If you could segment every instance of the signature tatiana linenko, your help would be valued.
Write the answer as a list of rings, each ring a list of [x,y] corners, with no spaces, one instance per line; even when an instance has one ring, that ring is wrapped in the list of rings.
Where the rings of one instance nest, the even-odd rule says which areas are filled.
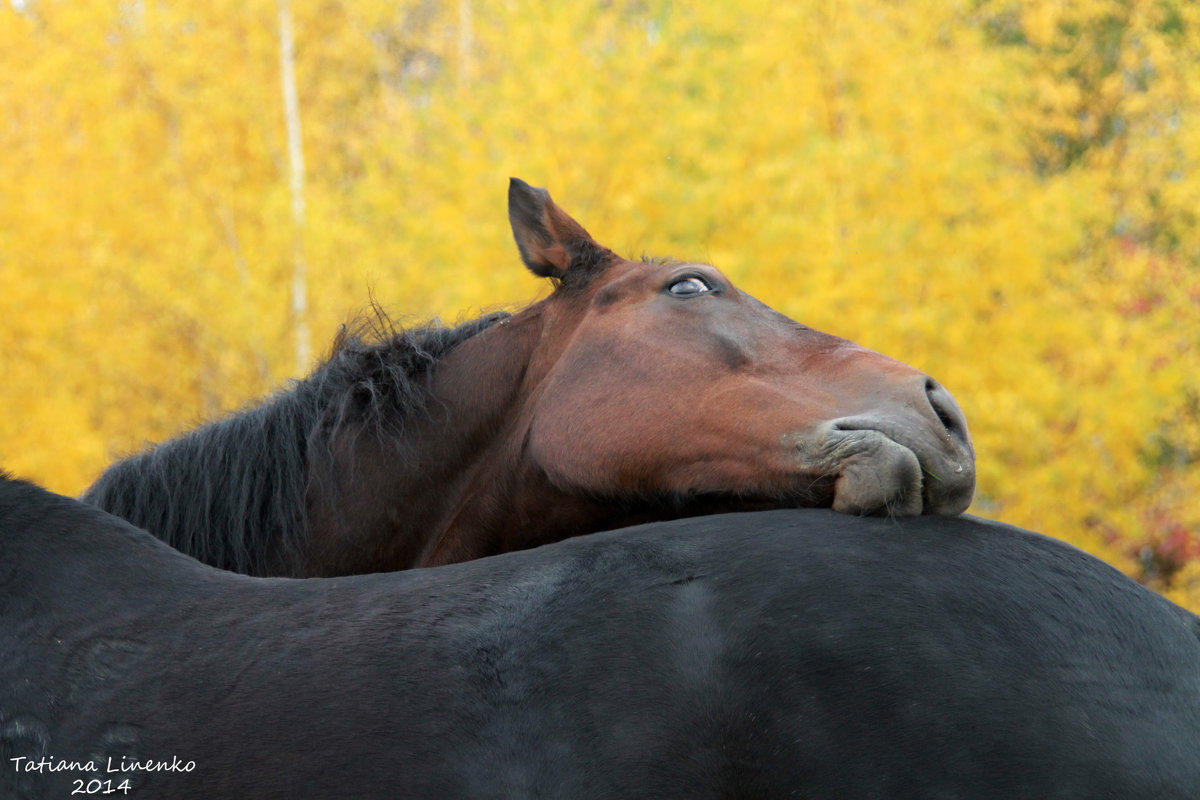
[[[60,759],[46,756],[36,759],[19,755],[8,760],[13,763],[15,771],[29,773],[76,772],[93,773],[182,772],[191,772],[197,767],[193,760],[184,761],[177,756],[172,756],[170,760],[139,760],[122,757],[118,759],[107,757],[101,769],[101,762],[94,759],[79,761]]]

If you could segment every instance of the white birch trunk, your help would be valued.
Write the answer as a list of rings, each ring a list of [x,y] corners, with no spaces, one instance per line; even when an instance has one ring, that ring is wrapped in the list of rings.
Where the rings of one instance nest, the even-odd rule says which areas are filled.
[[[294,40],[290,0],[278,0],[280,39],[281,78],[289,157],[293,257],[291,291],[291,308],[294,340],[295,374],[302,377],[309,370],[311,358],[311,335],[308,318],[307,268],[303,244],[305,225],[305,170],[302,145],[298,96],[295,73]]]
[[[469,81],[472,67],[473,33],[473,15],[471,0],[459,0],[459,12],[458,47],[459,65],[457,82],[460,87]]]

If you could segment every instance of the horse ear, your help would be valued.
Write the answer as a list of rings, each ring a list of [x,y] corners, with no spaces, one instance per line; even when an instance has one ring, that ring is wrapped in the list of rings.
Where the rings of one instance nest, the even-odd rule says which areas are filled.
[[[517,178],[511,178],[508,195],[509,218],[515,240],[524,264],[536,275],[562,281],[570,279],[584,280],[602,269],[613,255],[608,249],[596,243],[583,227],[554,203],[545,189],[534,187]]]

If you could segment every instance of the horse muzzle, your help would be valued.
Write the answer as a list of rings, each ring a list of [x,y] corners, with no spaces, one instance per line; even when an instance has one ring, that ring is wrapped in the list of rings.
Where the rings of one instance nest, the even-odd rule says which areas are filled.
[[[835,511],[854,514],[907,516],[922,514],[954,515],[965,511],[973,498],[976,476],[974,453],[963,413],[950,394],[928,378],[924,387],[928,405],[891,407],[832,420],[805,434],[794,434],[792,438],[806,473],[835,477],[832,506]]]

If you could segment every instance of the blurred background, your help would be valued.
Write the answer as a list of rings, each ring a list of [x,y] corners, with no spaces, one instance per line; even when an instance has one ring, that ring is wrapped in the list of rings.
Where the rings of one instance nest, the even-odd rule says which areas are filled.
[[[505,195],[510,174],[544,187],[600,241],[627,256],[647,254],[710,261],[750,293],[809,325],[852,339],[931,373],[959,398],[978,446],[979,488],[972,512],[1043,531],[1093,552],[1179,602],[1200,611],[1200,7],[1186,0],[741,0],[737,3],[610,0],[550,3],[527,0],[330,0],[292,5],[286,0],[0,0],[0,466],[61,492],[79,494],[111,460],[264,397],[323,358],[339,324],[361,312],[372,296],[399,319],[456,321],[496,307],[517,308],[549,291],[520,265],[508,230]]]

